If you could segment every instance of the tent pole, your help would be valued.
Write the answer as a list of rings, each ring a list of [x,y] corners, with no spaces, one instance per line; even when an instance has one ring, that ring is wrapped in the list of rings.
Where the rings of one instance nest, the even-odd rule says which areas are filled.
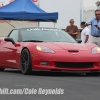
[[[38,0],[38,8],[40,5],[40,0]],[[38,20],[38,27],[40,27],[40,24]]]
[[[54,23],[54,29],[55,27],[55,21]]]
[[[40,24],[38,20],[38,27],[40,27]]]

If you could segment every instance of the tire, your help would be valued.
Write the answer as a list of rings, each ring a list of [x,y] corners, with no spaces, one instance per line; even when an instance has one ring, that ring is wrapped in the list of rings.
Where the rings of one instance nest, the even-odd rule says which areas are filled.
[[[32,70],[31,56],[29,50],[26,48],[22,50],[21,55],[21,70],[22,74],[26,75],[31,74]]]
[[[0,68],[0,71],[4,71],[5,68]]]

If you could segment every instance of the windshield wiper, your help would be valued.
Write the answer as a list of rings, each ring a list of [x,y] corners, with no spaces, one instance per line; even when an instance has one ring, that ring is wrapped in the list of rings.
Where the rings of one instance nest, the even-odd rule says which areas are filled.
[[[26,40],[24,41],[22,42],[43,42],[45,41],[35,40]]]

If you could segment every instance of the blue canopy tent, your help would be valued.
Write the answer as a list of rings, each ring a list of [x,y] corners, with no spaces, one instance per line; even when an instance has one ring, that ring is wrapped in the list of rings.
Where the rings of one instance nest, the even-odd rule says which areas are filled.
[[[48,13],[43,10],[36,5],[32,0],[13,0],[15,1],[1,8],[0,9],[0,20],[18,20],[22,21],[20,20],[27,21],[44,21],[48,22],[49,21],[56,22],[58,18],[58,12]]]

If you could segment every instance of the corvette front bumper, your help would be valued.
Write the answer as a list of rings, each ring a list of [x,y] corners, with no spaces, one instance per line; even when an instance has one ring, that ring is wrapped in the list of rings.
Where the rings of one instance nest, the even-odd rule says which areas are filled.
[[[33,69],[46,70],[55,70],[62,71],[60,70],[69,71],[99,71],[100,69],[100,55],[89,55],[91,56],[85,55],[77,55],[79,56],[73,55],[57,54],[53,55],[55,54],[48,54],[44,53],[43,55],[32,56],[32,67]],[[42,65],[41,63],[42,61]]]

